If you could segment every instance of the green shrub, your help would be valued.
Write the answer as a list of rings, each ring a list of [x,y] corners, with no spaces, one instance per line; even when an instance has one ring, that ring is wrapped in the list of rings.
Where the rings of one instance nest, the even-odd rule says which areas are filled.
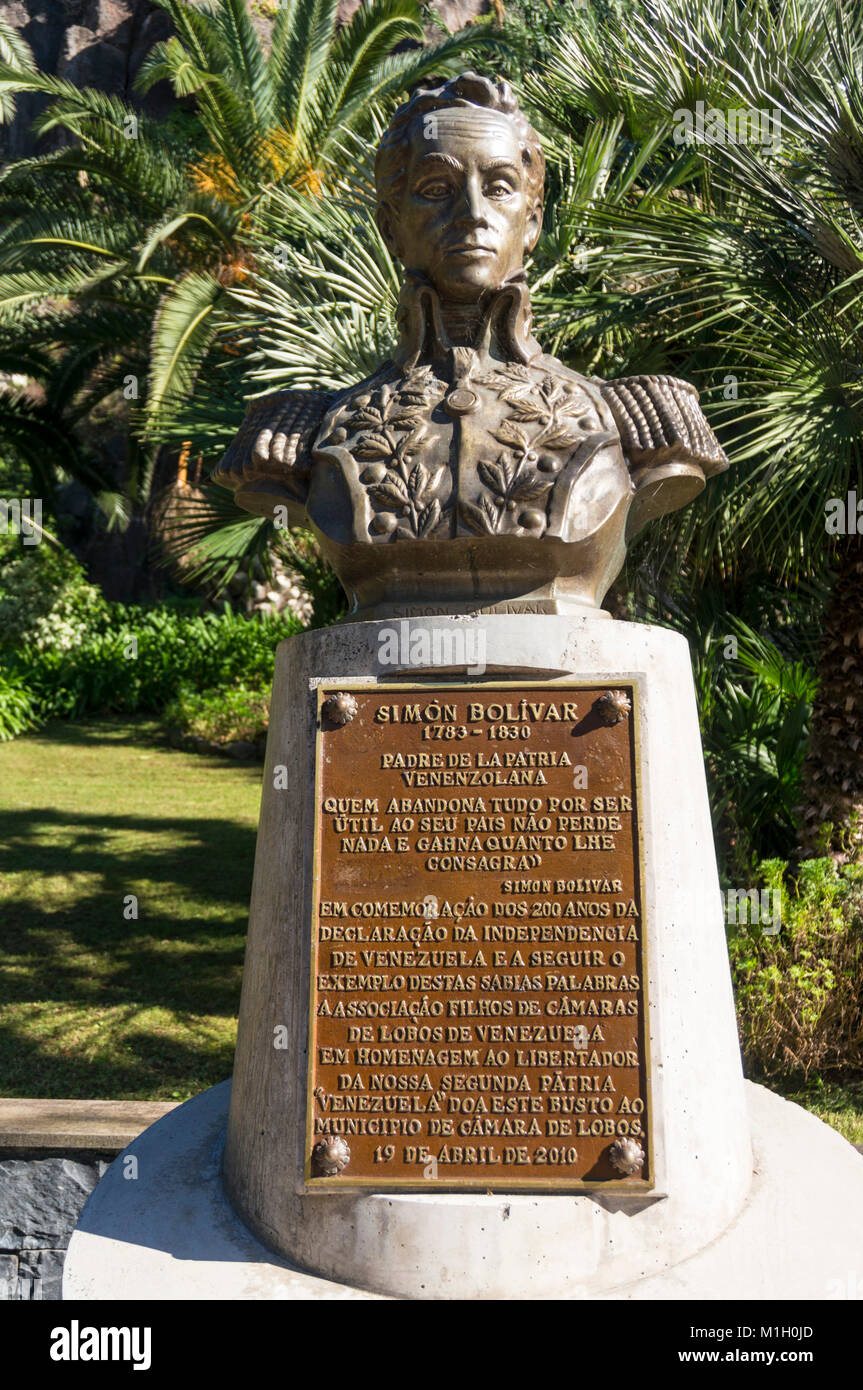
[[[781,929],[774,935],[766,934],[758,923],[729,927],[728,936],[742,1050],[751,1075],[808,1077],[813,1070],[826,1071],[863,1067],[863,998],[859,984],[863,970],[863,868],[849,864],[839,869],[831,858],[803,861],[791,875],[784,860],[766,860],[760,866],[761,884],[782,895]]]
[[[96,625],[74,647],[16,647],[5,651],[7,666],[31,694],[37,717],[41,720],[119,711],[160,713],[184,686],[196,692],[214,691],[241,681],[263,686],[272,680],[275,648],[282,639],[301,629],[297,620],[291,616],[246,618],[227,609],[190,618],[167,608],[141,609],[110,603]]]
[[[13,672],[0,670],[0,741],[8,741],[33,728],[38,724],[38,718],[31,693],[18,675]]]
[[[108,620],[109,606],[98,588],[87,582],[83,568],[68,549],[46,542],[25,549],[16,535],[0,542],[0,645],[34,647],[38,650],[69,651],[85,638],[94,628]]]
[[[164,711],[164,721],[167,726],[189,736],[221,743],[236,741],[254,741],[266,734],[269,718],[270,686],[238,685],[209,693],[199,693],[184,685]]]

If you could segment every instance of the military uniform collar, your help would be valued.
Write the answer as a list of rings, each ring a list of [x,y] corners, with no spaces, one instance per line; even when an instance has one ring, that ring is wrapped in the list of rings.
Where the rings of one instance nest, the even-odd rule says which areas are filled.
[[[423,363],[451,356],[455,359],[476,353],[480,358],[492,356],[500,360],[527,364],[542,352],[531,333],[532,313],[525,273],[520,270],[497,289],[484,292],[479,302],[474,339],[466,348],[452,343],[444,324],[439,295],[429,279],[417,273],[407,273],[399,297],[398,320],[401,338],[394,360],[404,371]]]

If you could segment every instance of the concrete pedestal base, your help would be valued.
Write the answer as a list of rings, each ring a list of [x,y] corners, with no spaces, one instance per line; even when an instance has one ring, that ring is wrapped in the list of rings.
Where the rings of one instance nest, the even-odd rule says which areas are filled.
[[[253,1237],[227,1204],[219,1175],[231,1085],[225,1083],[184,1104],[148,1129],[117,1159],[89,1199],[69,1247],[63,1285],[65,1300],[284,1300],[376,1298],[381,1296],[305,1272],[273,1255]],[[694,1255],[647,1277],[606,1289],[597,1297],[623,1300],[848,1299],[863,1285],[863,1160],[851,1145],[807,1112],[764,1089],[745,1084],[755,1167],[746,1201],[723,1233]],[[557,1196],[413,1196],[459,1239],[459,1206],[481,1206],[488,1224],[513,1221],[522,1228],[523,1250],[517,1257],[521,1297],[597,1298],[578,1277],[560,1279],[556,1290],[535,1294],[536,1284],[545,1285],[533,1229],[565,1218],[566,1203],[592,1200]],[[434,1294],[423,1293],[420,1278],[416,1298],[469,1299],[461,1279],[448,1282],[446,1270],[434,1269]],[[615,1236],[623,1241],[640,1216],[631,1210],[614,1214]],[[510,1289],[514,1281],[511,1269],[501,1280]],[[491,1279],[486,1297],[498,1297]],[[405,1200],[391,1195],[380,1202]]]
[[[555,1297],[567,1283],[597,1295],[690,1257],[728,1228],[746,1199],[752,1165],[733,1000],[688,645],[679,634],[647,625],[541,615],[475,615],[469,618],[430,617],[400,625],[399,665],[381,664],[395,628],[385,622],[359,622],[302,634],[282,644],[277,655],[232,1092],[223,1171],[229,1200],[244,1223],[273,1252],[324,1277],[402,1297]],[[655,1189],[648,1195],[595,1189],[589,1196],[496,1196],[491,1205],[482,1190],[451,1195],[306,1191],[309,1017],[315,855],[314,739],[318,687],[378,690],[382,681],[436,680],[447,676],[482,683],[539,681],[550,692],[576,680],[604,688],[631,685],[638,705],[639,825],[645,849],[641,919],[645,936]],[[444,650],[482,651],[483,673],[470,676],[462,666],[421,671],[408,663],[413,633]],[[384,883],[398,884],[398,863],[387,863],[367,885],[373,898]],[[441,873],[440,894],[457,902],[462,876]],[[288,1035],[284,1048],[272,1045],[276,1025]],[[290,768],[291,792],[272,773]]]

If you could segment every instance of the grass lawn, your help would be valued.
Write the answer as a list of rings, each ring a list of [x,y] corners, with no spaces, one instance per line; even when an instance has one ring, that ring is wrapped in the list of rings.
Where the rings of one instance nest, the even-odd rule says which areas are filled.
[[[0,747],[0,1093],[9,1096],[183,1100],[231,1074],[263,765],[188,754],[169,748],[155,722],[104,720],[79,724],[59,723]],[[133,917],[128,895],[137,898],[137,920]]]

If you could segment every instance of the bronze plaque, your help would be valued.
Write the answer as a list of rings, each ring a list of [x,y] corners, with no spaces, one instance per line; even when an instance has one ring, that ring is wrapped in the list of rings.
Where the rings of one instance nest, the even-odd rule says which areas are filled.
[[[649,1189],[653,1184],[638,779],[638,689],[623,680],[614,689],[594,684],[427,684],[328,687],[318,692],[314,922],[312,943],[306,1189]]]

